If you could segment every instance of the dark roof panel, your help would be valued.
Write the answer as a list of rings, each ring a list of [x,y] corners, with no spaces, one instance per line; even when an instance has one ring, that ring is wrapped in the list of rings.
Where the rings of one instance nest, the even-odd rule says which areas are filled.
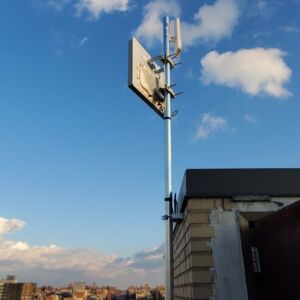
[[[300,196],[300,168],[295,168],[293,169],[190,169],[186,170],[178,199],[180,208],[183,208],[184,204],[186,198],[209,197],[225,197],[248,196],[262,196],[285,197]]]

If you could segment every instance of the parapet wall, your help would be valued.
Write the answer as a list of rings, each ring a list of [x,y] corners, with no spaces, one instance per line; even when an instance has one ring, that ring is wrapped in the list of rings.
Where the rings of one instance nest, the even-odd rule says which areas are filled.
[[[255,296],[249,298],[249,287],[255,290],[255,284],[250,285],[256,275],[252,274],[253,260],[249,261],[246,248],[251,246],[248,232],[251,225],[260,219],[296,201],[300,198],[286,197],[277,198],[247,197],[239,198],[187,198],[183,209],[184,219],[181,223],[176,225],[174,232],[173,248],[174,286],[174,299],[195,299],[242,300],[255,299]],[[252,295],[256,294],[252,290]],[[246,238],[242,238],[243,234]]]
[[[184,219],[182,223],[176,227],[174,235],[173,251],[174,263],[174,291],[175,299],[209,299],[209,297],[213,295],[213,282],[211,269],[213,266],[213,258],[210,245],[211,239],[214,235],[214,228],[210,224],[210,214],[212,209],[214,209],[214,201],[206,200],[191,199],[188,202],[184,212]]]

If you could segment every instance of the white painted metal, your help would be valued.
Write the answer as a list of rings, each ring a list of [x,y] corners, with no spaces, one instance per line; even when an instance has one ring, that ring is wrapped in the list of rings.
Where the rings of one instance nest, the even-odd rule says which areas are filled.
[[[175,52],[175,56],[179,56],[181,54],[182,50],[182,42],[181,31],[180,20],[181,19],[177,18],[175,20],[174,26],[175,24],[174,33],[175,31],[174,44]]]
[[[165,108],[165,104],[163,99],[159,99],[155,93],[155,90],[164,89],[165,81],[164,74],[158,72],[159,68],[155,63],[149,63],[151,59],[150,55],[137,40],[133,37],[129,44],[129,53],[128,86],[147,104],[163,118]]]
[[[171,97],[168,91],[165,95],[165,111],[164,115],[165,123],[165,199],[171,200],[172,194],[172,161],[171,128],[171,120],[172,116],[171,109]],[[172,245],[173,227],[171,218],[170,217],[165,220],[165,270],[166,300],[173,300],[173,256]],[[163,28],[164,53],[164,57],[168,58],[170,54],[170,39],[171,39],[169,31],[169,17],[164,17]],[[170,87],[170,63],[166,58],[164,61],[164,69],[166,89]],[[171,216],[172,212],[172,201],[165,201],[165,209],[166,215]]]

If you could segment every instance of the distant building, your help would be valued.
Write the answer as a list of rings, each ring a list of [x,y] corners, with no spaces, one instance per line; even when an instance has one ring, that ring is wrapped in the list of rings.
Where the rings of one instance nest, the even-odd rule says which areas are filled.
[[[8,283],[17,283],[16,275],[7,275],[5,282]]]
[[[16,283],[17,289],[16,296],[15,300],[32,300],[34,297],[34,295],[36,287],[36,283]]]
[[[4,300],[5,299],[6,291],[6,286],[4,280],[1,280],[0,283],[0,300]]]
[[[108,294],[108,290],[106,288],[102,287],[101,288],[97,290],[96,294],[100,300],[104,300],[107,299]]]
[[[54,294],[50,294],[45,297],[45,300],[60,300],[60,298],[57,294],[53,293]]]
[[[85,300],[87,299],[87,295],[86,284],[83,282],[74,282],[72,285],[72,298],[75,300]]]
[[[6,278],[9,280],[4,280],[0,281],[0,300],[33,300],[34,298],[35,291],[36,287],[36,283],[17,283],[16,280],[15,275],[14,277],[10,277]]]
[[[166,299],[165,298],[165,287],[163,286],[157,286],[155,290],[154,289],[155,295],[153,295],[153,299],[160,300]]]

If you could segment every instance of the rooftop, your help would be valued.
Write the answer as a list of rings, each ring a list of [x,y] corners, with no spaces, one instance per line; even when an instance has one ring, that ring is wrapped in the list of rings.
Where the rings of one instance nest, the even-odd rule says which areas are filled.
[[[184,176],[178,200],[179,209],[183,210],[187,198],[231,197],[244,196],[258,196],[281,197],[295,197],[300,196],[300,168],[280,168],[272,169],[187,169]]]

